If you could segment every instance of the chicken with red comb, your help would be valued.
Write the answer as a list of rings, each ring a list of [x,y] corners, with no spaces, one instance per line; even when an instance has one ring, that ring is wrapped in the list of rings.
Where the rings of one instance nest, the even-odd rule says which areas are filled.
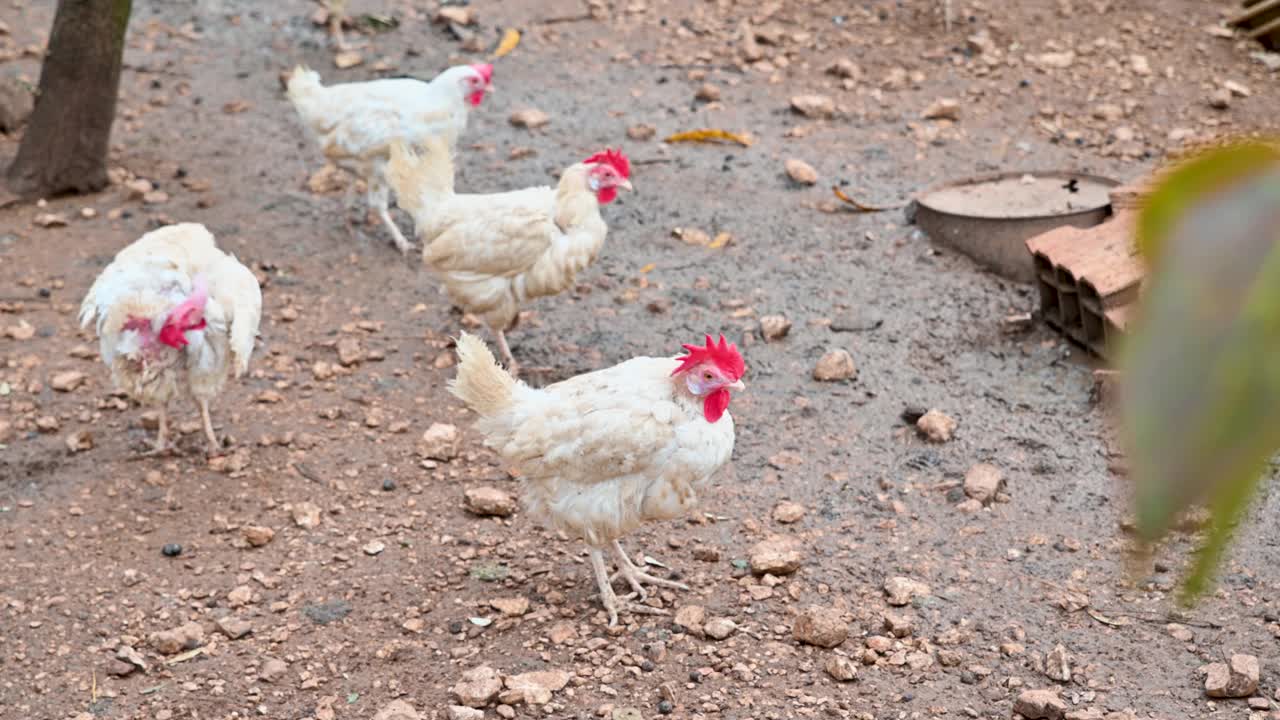
[[[477,337],[464,333],[457,342],[458,366],[448,389],[480,416],[475,426],[490,447],[521,474],[523,504],[535,519],[583,539],[588,544],[590,560],[610,626],[617,624],[619,611],[666,615],[666,611],[631,600],[646,600],[645,584],[687,590],[688,586],[644,572],[621,547],[619,539],[645,522],[678,518],[697,504],[697,492],[729,461],[734,445],[734,422],[728,411],[732,393],[744,390],[745,364],[736,347],[721,336],[717,342],[707,335],[704,345],[685,345],[684,357],[639,357],[535,390],[499,368],[490,350]],[[619,577],[625,580],[634,594],[618,598],[603,559],[607,551],[616,557]]]
[[[416,235],[422,243],[424,263],[438,275],[455,306],[483,319],[494,335],[509,371],[519,373],[504,333],[514,325],[521,306],[533,299],[557,294],[574,285],[576,274],[596,260],[608,230],[600,209],[615,200],[619,189],[631,190],[629,159],[619,150],[605,150],[565,169],[555,188],[545,186],[492,194],[456,194],[453,190],[453,164],[447,147],[438,140],[429,140],[424,155],[401,143],[392,144],[389,176],[400,206],[414,218]]]

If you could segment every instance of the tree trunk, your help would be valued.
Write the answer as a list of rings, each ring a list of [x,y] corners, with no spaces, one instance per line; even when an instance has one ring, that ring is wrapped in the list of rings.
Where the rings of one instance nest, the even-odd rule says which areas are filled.
[[[132,0],[59,0],[41,73],[34,109],[15,159],[7,173],[9,191],[24,196],[49,196],[67,192],[87,192],[100,189],[107,184],[106,164],[123,58],[124,44]]]

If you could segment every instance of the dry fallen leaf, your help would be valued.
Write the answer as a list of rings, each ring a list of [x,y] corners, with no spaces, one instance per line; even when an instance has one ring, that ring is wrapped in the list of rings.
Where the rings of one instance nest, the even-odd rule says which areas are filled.
[[[726,232],[721,232],[715,237],[707,247],[711,249],[719,249],[728,245],[732,240],[732,235]]]
[[[744,134],[735,133],[719,129],[700,129],[677,133],[667,137],[664,141],[668,143],[685,142],[704,142],[724,141],[736,143],[748,148],[752,143],[752,139]]]
[[[656,263],[648,263],[642,267],[639,271],[640,274],[646,274],[652,271],[656,268]]]
[[[838,199],[858,212],[881,212],[896,209],[903,207],[902,205],[886,206],[873,206],[864,204],[852,198],[845,193],[837,186],[833,186],[833,192]]]
[[[251,107],[250,103],[244,100],[236,100],[225,103],[222,109],[225,114],[236,114],[241,113],[247,110]]]
[[[521,40],[521,35],[519,31],[514,29],[508,29],[505,33],[494,53],[494,58],[502,57],[514,50]]]
[[[336,54],[333,59],[335,66],[340,69],[348,69],[364,63],[363,55],[356,51],[346,51]]]

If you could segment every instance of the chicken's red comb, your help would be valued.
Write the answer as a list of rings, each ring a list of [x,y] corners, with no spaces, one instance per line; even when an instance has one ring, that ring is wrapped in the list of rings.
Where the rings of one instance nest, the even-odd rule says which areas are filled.
[[[591,164],[606,163],[610,165],[624,178],[629,178],[630,172],[630,162],[626,155],[620,150],[607,149],[602,152],[595,154],[583,161],[586,164]]]
[[[735,345],[727,342],[722,334],[717,345],[708,333],[705,337],[705,347],[687,344],[683,345],[688,354],[676,359],[681,363],[672,374],[675,375],[688,370],[708,360],[712,361],[729,380],[736,381],[745,373],[745,364]]]
[[[471,66],[471,69],[476,71],[484,80],[484,84],[487,85],[493,81],[493,66],[488,63],[477,63]]]

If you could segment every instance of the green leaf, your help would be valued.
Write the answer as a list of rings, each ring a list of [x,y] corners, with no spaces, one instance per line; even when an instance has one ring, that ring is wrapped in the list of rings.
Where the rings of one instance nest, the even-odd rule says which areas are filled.
[[[1186,601],[1203,591],[1255,489],[1260,474],[1280,445],[1280,328],[1280,154],[1258,143],[1225,148],[1190,163],[1169,175],[1148,201],[1138,225],[1144,252],[1157,260],[1144,288],[1141,317],[1122,355],[1124,425],[1134,469],[1138,533],[1147,543],[1160,539],[1180,513],[1195,503],[1206,502],[1212,515],[1205,543],[1183,590]]]

